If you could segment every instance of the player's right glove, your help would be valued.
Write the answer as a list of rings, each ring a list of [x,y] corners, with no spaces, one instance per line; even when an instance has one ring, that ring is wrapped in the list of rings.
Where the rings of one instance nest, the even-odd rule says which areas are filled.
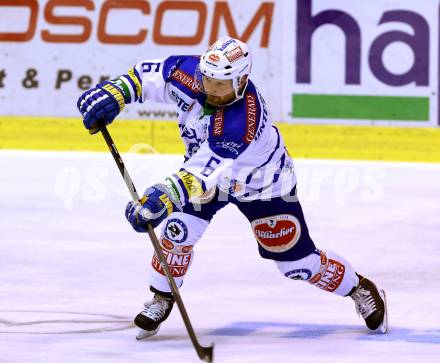
[[[147,232],[147,227],[149,223],[155,228],[167,217],[173,212],[177,210],[177,208],[166,193],[163,185],[156,184],[146,190],[142,199],[137,202],[131,201],[127,204],[125,212],[126,218],[136,232]]]
[[[99,126],[105,126],[111,123],[115,118],[123,109],[125,105],[124,97],[121,90],[111,82],[106,81],[87,91],[80,96],[77,103],[78,108],[83,117],[84,126],[93,134],[99,131]]]

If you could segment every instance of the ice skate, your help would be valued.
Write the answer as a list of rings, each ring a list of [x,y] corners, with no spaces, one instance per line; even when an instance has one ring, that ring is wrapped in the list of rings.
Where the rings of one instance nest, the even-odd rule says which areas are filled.
[[[385,291],[383,290],[378,290],[374,283],[361,275],[357,274],[359,278],[359,284],[350,297],[354,300],[357,313],[363,317],[368,328],[374,331],[378,331],[382,333],[386,333],[388,329],[388,324],[387,307]]]
[[[167,319],[172,309],[174,302],[173,296],[166,296],[156,293],[151,301],[145,302],[143,311],[139,313],[136,317],[134,321],[135,325],[139,327],[140,329],[136,337],[137,340],[141,340],[154,335],[158,333],[161,323]]]

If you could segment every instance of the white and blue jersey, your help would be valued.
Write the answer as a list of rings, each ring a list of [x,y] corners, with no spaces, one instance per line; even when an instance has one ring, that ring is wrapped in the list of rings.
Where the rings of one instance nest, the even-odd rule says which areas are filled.
[[[201,194],[216,187],[241,200],[267,199],[284,195],[290,192],[296,183],[292,160],[287,151],[278,129],[274,126],[265,101],[253,83],[249,81],[243,97],[232,104],[215,108],[206,104],[206,95],[200,91],[194,79],[195,70],[199,62],[199,56],[171,56],[167,58],[141,61],[126,74],[117,80],[119,86],[124,92],[125,103],[142,102],[148,100],[176,105],[178,109],[178,122],[181,136],[185,145],[185,160],[180,171],[170,177],[177,190],[182,205],[188,204],[197,193]],[[194,184],[200,185],[202,190],[195,188]],[[198,179],[195,184],[190,178]]]

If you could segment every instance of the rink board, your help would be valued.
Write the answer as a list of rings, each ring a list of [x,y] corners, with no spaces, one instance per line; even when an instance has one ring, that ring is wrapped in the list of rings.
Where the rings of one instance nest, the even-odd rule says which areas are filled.
[[[318,362],[367,363],[376,362],[399,363],[414,362],[437,363],[440,355],[440,314],[437,301],[440,295],[438,260],[440,249],[438,238],[439,227],[440,171],[436,164],[296,160],[295,165],[298,176],[300,197],[312,238],[321,248],[334,250],[350,261],[357,271],[367,275],[388,292],[390,331],[386,336],[369,333],[355,312],[352,301],[322,291],[304,282],[290,280],[281,276],[272,262],[259,257],[255,240],[246,220],[235,207],[229,206],[218,213],[195,249],[195,258],[181,292],[196,331],[203,345],[215,341],[215,361],[228,363],[259,362],[314,363]],[[1,178],[0,201],[0,277],[0,361],[6,363],[79,363],[198,362],[177,310],[174,310],[158,336],[143,342],[136,342],[132,320],[148,297],[146,268],[153,250],[145,235],[135,234],[125,220],[123,211],[129,197],[109,153],[72,153],[0,151]],[[181,159],[175,155],[123,155],[139,191],[173,171],[180,165]]]
[[[364,160],[384,160],[407,161],[440,162],[440,128],[411,128],[368,126],[336,125],[305,125],[278,123],[279,127],[290,153],[295,157],[329,159]],[[0,117],[0,149],[87,151],[106,151],[107,147],[101,138],[91,137],[83,127],[80,118]],[[141,153],[165,153],[182,154],[184,150],[176,122],[151,120],[143,121],[116,120],[109,128],[117,143],[120,150]]]

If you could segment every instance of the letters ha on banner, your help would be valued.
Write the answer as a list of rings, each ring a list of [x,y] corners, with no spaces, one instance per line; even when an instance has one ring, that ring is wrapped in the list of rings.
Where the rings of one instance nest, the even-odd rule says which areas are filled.
[[[429,0],[421,2],[390,0],[374,0],[366,2],[361,0],[343,0],[339,1],[321,0],[297,0],[291,2],[284,14],[283,33],[294,34],[290,40],[294,51],[284,58],[283,67],[289,73],[285,76],[289,81],[283,92],[283,114],[286,119],[297,122],[312,122],[391,125],[396,126],[438,126],[439,118],[438,104],[440,95],[438,78],[439,60],[439,0]]]

